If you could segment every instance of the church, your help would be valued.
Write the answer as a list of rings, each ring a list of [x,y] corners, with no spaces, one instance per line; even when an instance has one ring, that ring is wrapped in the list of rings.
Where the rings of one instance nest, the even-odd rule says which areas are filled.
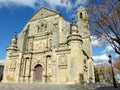
[[[63,16],[59,13],[55,11],[48,8],[42,7],[26,24],[21,32],[17,35],[15,33],[11,40],[11,42],[7,48],[4,72],[3,74],[3,78],[2,82],[11,83],[41,83],[46,84],[44,83],[53,84],[73,84],[94,83],[94,69],[92,55],[92,49],[90,35],[90,30],[88,22],[88,17],[87,10],[82,6],[80,6],[78,10],[76,12],[76,22],[73,18],[73,22],[71,23],[64,20]]]

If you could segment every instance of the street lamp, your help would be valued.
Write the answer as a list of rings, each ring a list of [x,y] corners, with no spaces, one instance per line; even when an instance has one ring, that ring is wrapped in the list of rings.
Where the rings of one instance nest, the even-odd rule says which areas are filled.
[[[114,72],[112,64],[112,56],[111,55],[107,56],[109,57],[109,61],[107,61],[111,64],[112,74],[113,78],[113,82],[114,88],[118,88],[116,82],[114,74]]]

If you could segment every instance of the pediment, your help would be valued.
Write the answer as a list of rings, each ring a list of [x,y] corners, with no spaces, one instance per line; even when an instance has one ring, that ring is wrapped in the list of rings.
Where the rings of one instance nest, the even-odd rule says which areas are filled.
[[[47,17],[58,14],[61,14],[57,12],[47,8],[43,7],[42,8],[28,21],[32,21],[36,20]]]

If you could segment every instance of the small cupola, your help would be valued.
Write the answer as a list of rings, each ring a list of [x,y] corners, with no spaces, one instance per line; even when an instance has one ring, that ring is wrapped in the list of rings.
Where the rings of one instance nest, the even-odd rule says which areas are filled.
[[[8,50],[18,50],[17,43],[17,33],[15,32],[10,44],[7,49]]]
[[[73,17],[72,22],[70,29],[71,30],[70,34],[67,38],[67,40],[68,46],[70,42],[73,41],[80,41],[82,44],[82,38],[79,34],[78,31],[78,27],[75,22],[74,18]]]
[[[17,45],[17,33],[15,32],[13,37],[11,41],[11,45],[13,46]]]
[[[70,30],[71,28],[71,34],[77,34],[78,32],[78,28],[75,21],[75,18],[72,18],[72,22],[71,26]]]

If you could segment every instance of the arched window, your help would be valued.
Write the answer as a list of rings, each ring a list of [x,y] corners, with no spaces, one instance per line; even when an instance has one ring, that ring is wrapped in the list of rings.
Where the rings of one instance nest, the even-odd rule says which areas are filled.
[[[81,12],[80,14],[80,18],[83,18],[83,16]]]
[[[41,31],[45,30],[44,29],[44,24],[42,22],[41,27]]]

